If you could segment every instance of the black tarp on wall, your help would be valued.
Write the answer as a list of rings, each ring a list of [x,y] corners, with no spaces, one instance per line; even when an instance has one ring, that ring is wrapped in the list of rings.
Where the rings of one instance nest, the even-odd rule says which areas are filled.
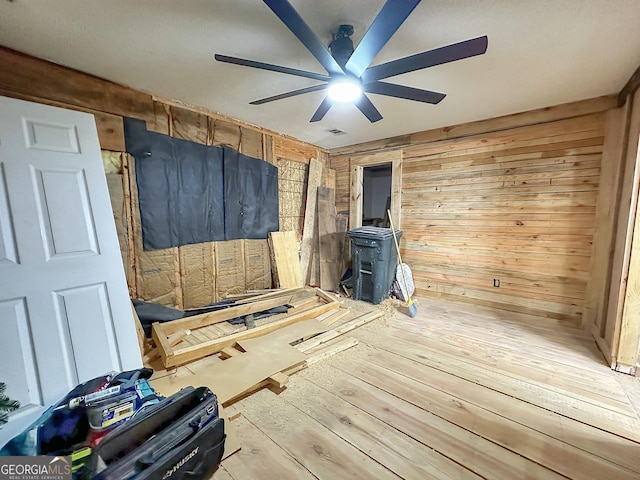
[[[186,244],[235,239],[266,239],[269,231],[278,231],[278,187],[277,168],[261,160],[243,155],[228,147],[208,146],[147,131],[143,121],[125,118],[125,139],[127,151],[134,156],[136,163],[136,173],[143,238],[144,250],[175,247]]]
[[[224,186],[225,208],[225,238],[229,240],[242,238],[247,239],[264,239],[268,237],[268,232],[279,230],[278,215],[278,171],[276,167],[264,161],[244,155],[228,147],[224,147]]]

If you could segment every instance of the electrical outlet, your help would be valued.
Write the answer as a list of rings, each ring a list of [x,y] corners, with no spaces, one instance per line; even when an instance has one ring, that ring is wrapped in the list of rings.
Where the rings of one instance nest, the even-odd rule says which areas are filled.
[[[493,286],[496,287],[500,287],[500,280],[498,279],[493,279]]]

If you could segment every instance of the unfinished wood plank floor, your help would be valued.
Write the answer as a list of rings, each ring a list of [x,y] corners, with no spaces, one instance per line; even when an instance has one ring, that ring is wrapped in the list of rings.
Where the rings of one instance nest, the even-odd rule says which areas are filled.
[[[421,298],[416,319],[399,312],[389,319],[377,321],[349,333],[360,341],[356,347],[319,362],[291,377],[287,388],[278,395],[265,389],[235,404],[241,415],[233,424],[244,446],[240,452],[224,461],[212,479],[394,479],[640,479],[640,380],[610,371],[588,334],[553,320],[487,308]]]

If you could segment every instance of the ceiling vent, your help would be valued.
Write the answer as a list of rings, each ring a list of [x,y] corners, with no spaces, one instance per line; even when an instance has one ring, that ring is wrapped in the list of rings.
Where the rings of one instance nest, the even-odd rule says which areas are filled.
[[[332,128],[325,131],[337,136],[347,134],[347,132],[341,130],[336,128]]]

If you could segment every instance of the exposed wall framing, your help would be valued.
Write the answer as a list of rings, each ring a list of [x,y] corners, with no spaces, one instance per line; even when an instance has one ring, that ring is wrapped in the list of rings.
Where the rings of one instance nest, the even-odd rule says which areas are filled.
[[[135,176],[135,165],[132,158],[124,153],[123,116],[145,120],[148,130],[208,145],[227,145],[247,155],[267,161],[279,166],[280,208],[281,230],[293,229],[301,236],[305,198],[296,194],[306,192],[306,178],[309,160],[314,157],[326,163],[327,152],[313,145],[197,107],[188,107],[177,102],[158,98],[96,77],[0,47],[0,94],[12,97],[93,113],[96,119],[101,148],[116,153],[110,157],[120,159],[120,164],[111,175],[109,183],[113,198],[124,265],[131,296],[181,308],[195,307],[218,300],[224,293],[271,287],[267,241],[236,241],[230,258],[228,242],[221,242],[220,248],[213,242],[152,251],[143,251]],[[233,267],[234,273],[220,282],[217,270],[224,265]]]

